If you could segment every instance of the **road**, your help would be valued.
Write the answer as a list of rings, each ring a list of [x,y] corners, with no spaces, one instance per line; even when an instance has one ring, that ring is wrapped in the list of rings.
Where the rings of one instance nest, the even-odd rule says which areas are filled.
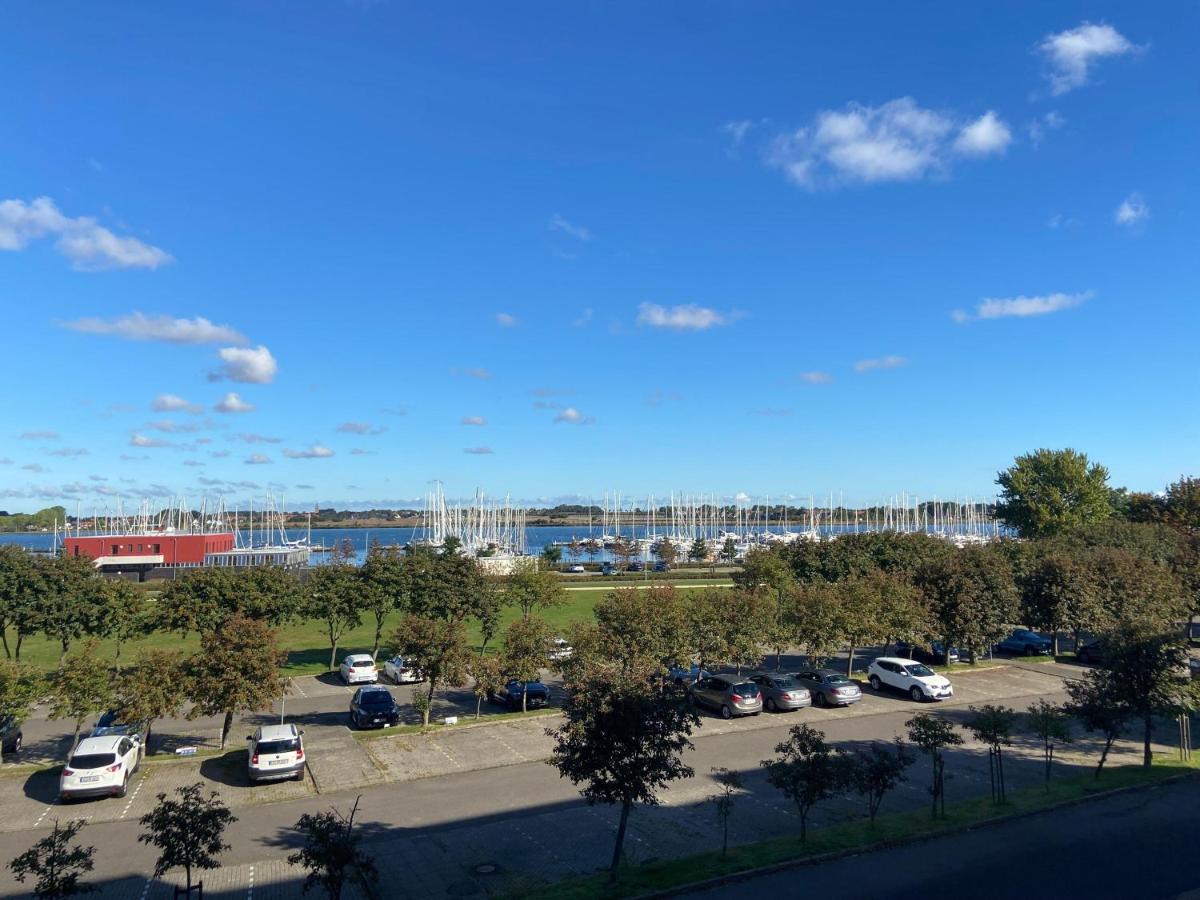
[[[869,863],[861,856],[795,869],[688,895],[702,900],[747,900],[804,895],[823,897],[916,900],[961,893],[993,900],[1023,900],[1049,892],[1072,897],[1124,897],[1142,900],[1194,900],[1200,896],[1200,870],[1196,856],[1197,811],[1200,807],[1200,778],[1119,795],[949,837],[870,854]]]

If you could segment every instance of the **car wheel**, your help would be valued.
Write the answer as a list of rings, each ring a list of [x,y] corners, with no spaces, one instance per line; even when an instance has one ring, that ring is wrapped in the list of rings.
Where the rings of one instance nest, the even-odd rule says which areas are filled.
[[[17,754],[21,751],[23,743],[23,735],[18,734],[12,745],[10,752],[13,754]]]
[[[126,796],[128,789],[129,779],[129,775],[127,774],[124,779],[120,788],[114,795],[118,798],[122,798]]]
[[[765,706],[767,710],[773,713],[778,712],[778,708],[776,703],[773,698],[768,698],[766,701]]]
[[[732,711],[729,706],[722,704],[720,711],[722,718],[728,720],[732,718]]]
[[[924,696],[920,688],[913,686],[910,691],[910,695],[915,702],[923,702]]]
[[[876,675],[871,675],[869,678],[869,683],[872,689],[876,691],[881,691],[881,682],[880,678]]]
[[[827,702],[824,693],[819,691],[813,693],[813,701],[816,706],[824,708]]]

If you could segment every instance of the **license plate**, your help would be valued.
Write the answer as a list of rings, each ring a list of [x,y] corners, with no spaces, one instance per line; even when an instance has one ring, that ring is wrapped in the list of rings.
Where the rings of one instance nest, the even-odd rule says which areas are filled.
[[[273,766],[285,764],[289,760],[279,759],[275,759],[277,760],[272,760],[268,762],[268,766]]]
[[[100,780],[100,776],[96,775],[91,776],[84,776],[79,779],[81,783],[88,783],[97,782]]]

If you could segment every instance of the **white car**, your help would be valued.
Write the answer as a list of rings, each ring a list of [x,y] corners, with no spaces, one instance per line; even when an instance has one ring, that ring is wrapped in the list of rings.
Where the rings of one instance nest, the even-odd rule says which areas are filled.
[[[125,797],[130,779],[140,765],[142,746],[123,734],[84,738],[76,746],[60,775],[59,796],[62,801],[85,797],[106,796]]]
[[[567,660],[573,655],[573,648],[564,638],[558,637],[551,640],[548,654],[549,660],[557,662]]]
[[[378,682],[378,673],[374,659],[368,654],[351,654],[346,656],[342,662],[339,670],[341,678],[346,685],[369,683],[373,684]]]
[[[581,564],[574,564],[569,567],[567,571],[572,574],[584,574],[586,571],[585,567]]]
[[[417,683],[424,680],[423,674],[417,669],[409,665],[401,655],[395,655],[384,662],[384,676],[395,684]]]
[[[911,659],[895,657],[882,657],[873,661],[868,668],[869,683],[874,690],[879,691],[883,686],[907,693],[914,701],[950,699],[953,695],[953,689],[949,680],[943,676],[935,673],[926,665]]]
[[[300,780],[304,779],[305,756],[301,736],[302,732],[293,724],[261,726],[249,737],[248,776],[251,783],[290,778]]]

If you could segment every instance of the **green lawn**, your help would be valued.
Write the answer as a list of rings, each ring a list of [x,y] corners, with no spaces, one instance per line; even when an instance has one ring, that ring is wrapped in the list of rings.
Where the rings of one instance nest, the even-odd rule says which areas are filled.
[[[319,622],[305,621],[284,626],[280,630],[280,645],[287,650],[288,658],[282,670],[288,676],[318,674],[328,670],[329,646]],[[572,623],[591,618],[593,607],[606,593],[619,585],[606,585],[592,589],[566,591],[566,604],[540,613],[555,630],[564,630]],[[189,652],[198,648],[198,639],[194,634],[183,638],[174,633],[155,633],[141,640],[128,642],[121,649],[121,664],[132,664],[141,649],[181,649]],[[23,642],[21,660],[48,672],[57,667],[61,648],[57,643],[40,636],[34,636]],[[347,633],[339,643],[338,660],[347,652],[369,652],[372,646],[373,622],[365,619],[363,625]],[[389,637],[399,621],[400,613],[391,615],[384,629],[383,649],[390,649]],[[481,639],[478,623],[468,622],[468,639],[477,647]],[[501,619],[501,630],[521,614],[515,607],[504,610]],[[101,652],[111,658],[115,656],[115,643],[105,640],[100,642]],[[678,589],[682,591],[699,590],[703,587],[690,585]],[[10,630],[8,637],[10,648],[15,646],[15,636]]]
[[[996,806],[985,796],[947,806],[946,819],[932,820],[927,809],[879,818],[874,829],[864,820],[813,830],[804,844],[795,835],[731,848],[726,859],[713,852],[625,868],[617,885],[609,887],[606,875],[573,878],[555,883],[525,883],[514,885],[507,896],[544,900],[586,900],[628,897],[674,888],[714,877],[782,862],[838,853],[867,851],[917,838],[930,837],[1018,814],[1030,812],[1118,788],[1147,784],[1200,769],[1200,759],[1190,762],[1160,761],[1147,771],[1138,766],[1124,766],[1106,770],[1097,782],[1090,774],[1053,780],[1048,792],[1039,787],[1011,792],[1005,805]]]

